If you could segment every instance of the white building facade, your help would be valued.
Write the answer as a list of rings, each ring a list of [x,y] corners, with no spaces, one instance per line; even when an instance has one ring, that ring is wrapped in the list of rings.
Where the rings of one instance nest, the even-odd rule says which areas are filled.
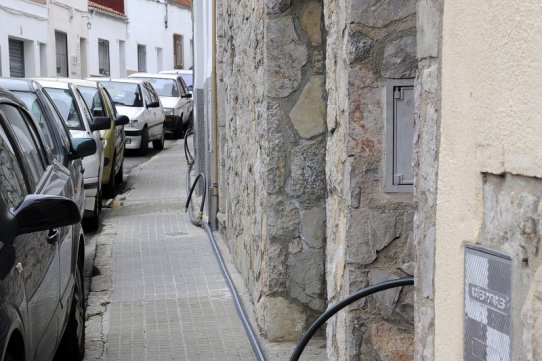
[[[128,74],[135,72],[157,72],[162,70],[175,68],[188,69],[192,67],[192,20],[191,9],[177,1],[159,0],[131,0],[125,2],[126,12],[129,19],[126,49],[126,66]]]
[[[46,77],[57,76],[79,78],[99,76],[124,77],[131,73],[139,71],[156,72],[166,69],[190,69],[193,65],[191,0],[98,0],[94,1],[82,0],[0,0],[0,76],[11,77]]]
[[[0,76],[26,77],[41,76],[47,73],[48,63],[49,32],[48,27],[49,11],[45,1],[0,0]]]

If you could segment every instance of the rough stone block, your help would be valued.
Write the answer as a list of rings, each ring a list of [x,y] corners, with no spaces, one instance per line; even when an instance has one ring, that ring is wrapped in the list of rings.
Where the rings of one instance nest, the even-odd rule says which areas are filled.
[[[265,8],[266,14],[273,15],[282,13],[289,9],[291,5],[291,0],[265,0]]]
[[[352,221],[350,222],[347,234],[348,243],[347,254],[347,258],[348,262],[354,264],[367,265],[373,262],[377,257],[377,252],[375,246],[370,237],[369,234],[370,225],[365,212],[352,212]]]
[[[416,12],[416,0],[352,0],[351,5],[351,18],[353,22],[373,27],[384,27],[394,21],[402,19]]]
[[[387,318],[393,313],[396,304],[398,300],[401,288],[395,288],[377,293],[373,297],[377,300],[376,304],[377,308],[382,315]],[[369,284],[372,285],[397,278],[397,275],[393,273],[388,271],[380,270],[376,269],[369,272]]]
[[[416,36],[407,36],[402,38],[394,40],[388,43],[385,48],[382,69],[382,76],[386,78],[415,78],[417,68],[416,45]]]
[[[372,343],[381,361],[409,361],[413,360],[414,352],[414,338],[412,334],[408,333],[393,325],[385,322],[381,322],[369,326]]]
[[[326,117],[325,86],[325,76],[314,76],[309,81],[303,90],[296,105],[293,108],[289,115],[294,127],[298,132],[300,136],[307,139],[323,134],[326,129],[325,123]]]
[[[325,305],[324,298],[324,269],[325,259],[323,250],[313,249],[308,249],[301,252],[289,256],[288,261],[288,289],[293,298],[304,304],[313,304],[316,306],[315,311],[322,311]]]
[[[374,241],[375,249],[378,251],[380,251],[386,247],[394,240],[400,236],[400,231],[397,226],[396,216],[397,215],[393,213],[389,214],[383,213],[371,213],[371,236]]]
[[[439,52],[440,24],[441,18],[440,11],[436,8],[434,0],[419,0],[417,6],[417,58],[422,59],[428,57],[437,57]]]
[[[299,237],[300,233],[300,216],[299,209],[289,202],[277,196],[270,200],[270,211],[267,220],[267,234],[270,240],[285,244],[294,239]]]
[[[306,46],[299,38],[295,30],[293,19],[289,15],[281,18],[267,20],[265,29],[267,42],[265,48],[265,72],[264,79],[267,86],[266,91],[268,96],[272,97],[281,98],[286,97],[298,88],[300,84],[302,73],[302,68],[306,63],[308,59],[308,51]]]
[[[369,57],[374,44],[373,40],[371,38],[364,34],[350,30],[348,36],[346,43],[346,48],[345,50],[347,58],[347,62],[350,64],[367,59]]]
[[[302,308],[281,297],[264,297],[257,303],[257,308],[261,310],[258,314],[260,314],[260,323],[263,327],[264,336],[270,341],[297,341],[302,333],[307,321],[307,316]]]
[[[311,42],[313,46],[322,44],[321,32],[322,34],[321,24],[322,6],[319,1],[310,1],[305,5],[300,14],[300,22],[303,29],[307,35]]]
[[[542,267],[540,267],[535,274],[526,298],[522,308],[521,316],[525,327],[523,335],[524,346],[528,360],[542,360]]]
[[[315,208],[305,211],[301,213],[301,233],[305,242],[312,248],[322,248],[325,243],[326,231],[325,227],[326,223],[326,211],[323,207],[321,208]]]
[[[291,178],[291,194],[300,204],[305,209],[317,207],[324,203],[326,191],[325,166],[325,145],[323,140],[313,140],[315,141],[306,142],[295,148],[292,153]]]

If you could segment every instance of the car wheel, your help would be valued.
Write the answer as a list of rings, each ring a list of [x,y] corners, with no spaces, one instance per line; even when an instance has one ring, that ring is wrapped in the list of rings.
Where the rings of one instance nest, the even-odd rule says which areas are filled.
[[[123,165],[122,163],[119,169],[119,170],[115,176],[115,183],[118,185],[123,183],[124,179],[123,169]]]
[[[141,142],[139,150],[139,155],[143,156],[147,155],[148,151],[149,136],[148,132],[148,128],[145,127],[143,130],[141,138]]]
[[[182,121],[182,116],[181,119],[177,125],[174,135],[175,139],[180,139],[184,137],[185,129],[185,127]]]
[[[111,165],[111,169],[109,177],[108,183],[104,185],[103,189],[104,195],[107,198],[113,198],[115,195],[115,180],[114,167],[116,160],[116,155],[113,155],[113,160]]]
[[[165,129],[163,126],[162,133],[160,139],[156,140],[153,141],[153,148],[156,150],[161,150],[164,148],[165,136]]]
[[[74,360],[79,361],[83,359],[85,351],[85,311],[84,286],[80,263],[78,262],[75,272],[75,283],[71,307],[68,322],[58,350],[59,355],[61,360]]]

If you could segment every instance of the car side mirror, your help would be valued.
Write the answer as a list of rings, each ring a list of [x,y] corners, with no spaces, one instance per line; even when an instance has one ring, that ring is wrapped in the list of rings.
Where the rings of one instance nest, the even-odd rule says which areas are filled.
[[[150,108],[155,108],[159,107],[160,103],[156,101],[155,102],[151,102],[147,104],[147,107]]]
[[[104,130],[108,130],[111,126],[111,118],[107,117],[95,117],[93,118],[93,122],[94,123],[90,124],[91,131]]]
[[[187,93],[183,95],[182,94],[181,98],[192,98],[192,94],[191,93]]]
[[[71,138],[71,144],[72,150],[70,156],[71,159],[76,159],[91,155],[95,153],[97,149],[96,142],[94,138]]]
[[[78,206],[71,200],[67,198],[56,196],[31,194],[25,197],[20,205],[12,213],[12,218],[9,223],[11,223],[12,236],[16,237],[19,235],[73,225],[81,221],[81,215]]]
[[[115,120],[115,124],[116,126],[125,125],[129,123],[129,118],[125,115],[118,115]]]

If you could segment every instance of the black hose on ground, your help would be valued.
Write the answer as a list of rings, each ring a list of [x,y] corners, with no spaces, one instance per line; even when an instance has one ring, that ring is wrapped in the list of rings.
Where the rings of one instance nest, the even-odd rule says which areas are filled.
[[[185,208],[189,215],[192,224],[204,228],[207,234],[225,280],[230,291],[237,311],[254,353],[258,361],[267,361],[263,353],[255,332],[247,318],[246,313],[232,279],[227,269],[223,258],[215,239],[210,226],[203,218],[203,213],[206,195],[207,181],[204,174],[200,172],[190,188]],[[199,214],[195,218],[190,204],[195,187],[200,180],[202,180],[204,188],[203,198],[200,207]],[[187,188],[191,183],[191,172],[194,160],[188,148],[187,141],[188,136],[191,135],[191,127],[185,133],[184,144],[186,161],[188,165],[187,176]]]
[[[290,359],[290,361],[298,361],[304,349],[309,341],[319,328],[321,326],[331,317],[345,307],[360,299],[378,292],[390,289],[414,284],[414,277],[405,277],[400,279],[385,281],[362,289],[358,291],[328,308],[308,329],[299,342]]]

